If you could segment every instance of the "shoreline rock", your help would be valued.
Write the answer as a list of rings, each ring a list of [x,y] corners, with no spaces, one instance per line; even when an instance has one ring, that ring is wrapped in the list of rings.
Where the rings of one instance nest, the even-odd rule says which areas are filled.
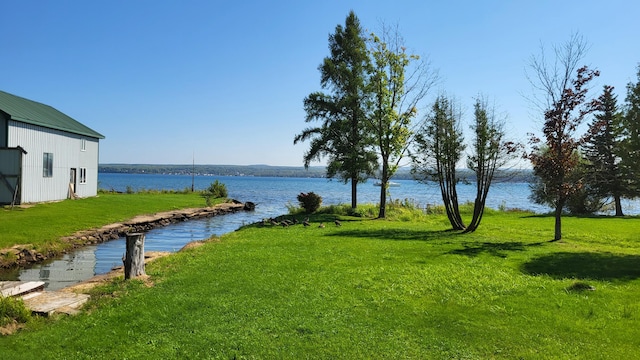
[[[79,231],[71,235],[62,237],[58,240],[63,248],[59,251],[50,251],[43,253],[34,250],[32,245],[28,244],[15,245],[10,248],[0,249],[0,269],[8,269],[38,263],[80,247],[104,242],[117,239],[124,236],[128,233],[139,232],[145,232],[155,228],[190,220],[204,218],[233,213],[240,211],[252,211],[256,206],[252,203],[244,203],[234,200],[232,202],[219,204],[212,207],[196,208],[189,208],[156,213],[151,215],[139,215],[131,219],[118,223],[109,224],[99,228]]]

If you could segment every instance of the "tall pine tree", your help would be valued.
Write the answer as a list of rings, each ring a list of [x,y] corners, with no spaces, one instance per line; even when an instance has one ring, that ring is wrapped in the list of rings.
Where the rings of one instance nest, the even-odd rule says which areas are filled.
[[[628,197],[633,198],[640,197],[640,63],[637,69],[637,75],[638,81],[635,83],[631,82],[627,84],[627,93],[623,120],[623,154],[621,162],[621,168],[624,176],[628,181],[629,192]]]
[[[304,164],[307,168],[312,160],[320,160],[324,155],[328,158],[327,177],[339,176],[344,182],[351,182],[352,198],[352,208],[357,207],[357,184],[374,173],[377,159],[376,154],[370,150],[372,140],[366,129],[365,123],[367,111],[367,70],[370,66],[370,61],[360,22],[352,10],[346,19],[344,28],[341,24],[336,26],[335,33],[329,36],[329,45],[331,56],[325,58],[319,67],[322,87],[330,92],[314,92],[304,99],[304,106],[306,113],[306,123],[318,120],[322,122],[320,126],[308,128],[294,138],[294,144],[300,141],[311,140],[310,147],[304,156]]]
[[[604,93],[599,97],[600,107],[589,127],[588,139],[582,147],[583,153],[587,161],[585,176],[585,189],[597,198],[613,198],[615,205],[615,216],[623,216],[621,200],[628,192],[625,180],[619,164],[622,155],[621,140],[621,115],[618,110],[617,103],[617,98],[613,93],[613,86],[604,86]]]

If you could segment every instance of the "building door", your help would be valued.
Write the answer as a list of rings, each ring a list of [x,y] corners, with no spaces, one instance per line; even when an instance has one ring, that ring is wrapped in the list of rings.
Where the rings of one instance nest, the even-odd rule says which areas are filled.
[[[11,204],[13,205],[21,203],[21,189],[22,157],[25,153],[23,148],[18,147],[16,148],[0,148],[0,204]]]
[[[70,171],[70,184],[69,182],[70,197],[73,198],[75,197],[76,181],[76,168],[71,168]]]

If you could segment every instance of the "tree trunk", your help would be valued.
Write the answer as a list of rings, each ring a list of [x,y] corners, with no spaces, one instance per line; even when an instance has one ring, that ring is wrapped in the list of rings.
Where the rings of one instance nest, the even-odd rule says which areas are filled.
[[[352,201],[351,204],[351,208],[355,210],[357,206],[357,189],[358,179],[354,177],[354,178],[351,179],[351,197]]]
[[[484,208],[484,202],[477,196],[474,202],[474,207],[472,219],[469,224],[465,227],[464,233],[469,233],[475,231],[479,225],[483,214]]]
[[[621,204],[621,199],[619,195],[615,195],[614,197],[615,207],[615,216],[624,216]]]
[[[455,173],[446,173],[446,174],[438,176],[439,184],[446,213],[453,230],[464,230],[465,227],[461,217],[458,204],[457,193],[455,186]]]
[[[383,220],[386,216],[386,190],[388,185],[388,181],[383,180],[381,181],[380,192],[380,201],[378,218]]]
[[[449,175],[448,179],[448,186],[450,205],[454,222],[452,225],[455,230],[464,230],[466,227],[462,219],[459,208],[459,204],[457,194],[457,182],[455,169],[455,165],[449,167],[452,169]]]
[[[465,226],[461,218],[458,203],[457,196],[456,192],[449,188],[443,198],[445,205],[445,209],[449,220],[453,230],[464,230]]]
[[[144,252],[144,245],[145,233],[131,233],[126,235],[126,256],[123,258],[125,274],[125,279],[133,278],[138,276],[145,275]]]
[[[556,206],[555,213],[555,230],[554,237],[553,241],[557,241],[561,240],[562,236],[561,227],[562,211],[564,204],[563,202],[559,202]]]
[[[388,170],[387,159],[383,157],[383,163],[381,177],[380,196],[379,213],[378,218],[383,220],[386,216],[386,197],[388,186],[389,179],[388,178]]]
[[[483,196],[484,188],[482,184],[484,179],[481,177],[485,176],[481,173],[480,174],[476,173],[476,197],[474,202],[473,215],[471,220],[464,231],[466,233],[470,232],[474,232],[479,224],[484,208],[484,201],[485,197]]]
[[[474,203],[474,207],[472,220],[466,228],[464,232],[466,233],[475,231],[479,226],[482,219],[483,215],[485,209],[486,201],[491,184],[494,172],[493,170],[487,172],[483,171],[477,171],[476,176],[476,197]]]

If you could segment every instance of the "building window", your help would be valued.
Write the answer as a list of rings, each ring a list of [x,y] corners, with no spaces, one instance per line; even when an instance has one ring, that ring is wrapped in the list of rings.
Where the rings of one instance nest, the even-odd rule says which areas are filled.
[[[86,184],[86,168],[80,168],[80,178],[79,180],[80,184]]]
[[[81,151],[86,151],[86,139],[82,138],[81,141]]]
[[[51,153],[44,153],[43,160],[43,177],[52,177],[53,175],[53,154]]]

